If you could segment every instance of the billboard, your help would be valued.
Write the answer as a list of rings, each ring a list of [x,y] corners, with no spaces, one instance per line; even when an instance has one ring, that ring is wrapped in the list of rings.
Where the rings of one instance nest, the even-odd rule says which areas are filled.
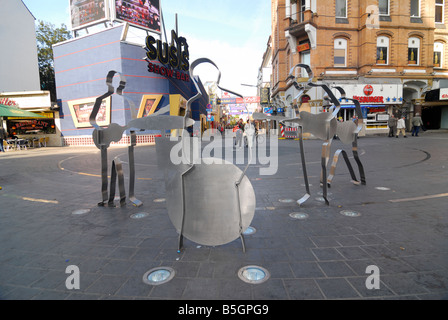
[[[161,0],[112,0],[115,2],[114,7],[112,11],[114,14],[114,20],[126,22],[137,27],[156,32],[161,33],[160,1]]]
[[[69,0],[71,21],[71,26],[72,30],[80,29],[104,21],[109,20],[109,5],[108,7],[109,0]]]
[[[96,102],[95,98],[87,98],[83,99],[68,101],[68,104],[73,121],[76,128],[81,128],[92,127],[89,120],[91,114],[95,103]],[[103,100],[97,115],[96,120],[99,126],[107,126],[110,124],[111,102],[111,96]]]

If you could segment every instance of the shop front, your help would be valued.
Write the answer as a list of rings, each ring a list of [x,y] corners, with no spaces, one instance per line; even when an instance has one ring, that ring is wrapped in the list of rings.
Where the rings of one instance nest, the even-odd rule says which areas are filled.
[[[379,134],[388,133],[388,121],[391,114],[400,116],[403,104],[402,89],[402,84],[348,84],[339,86],[344,89],[347,98],[358,100],[360,104],[363,116],[365,133],[366,135],[373,134]],[[355,107],[352,101],[340,98],[341,108],[338,114],[339,121],[350,121],[356,116]],[[333,89],[335,96],[340,97],[339,91]]]
[[[35,117],[5,117],[6,126],[5,127],[9,135],[27,141],[27,145],[36,147],[45,146],[61,146],[61,134],[59,126],[59,119],[58,106],[51,106],[50,91],[25,91],[23,92],[8,92],[0,93],[0,100],[2,104],[13,106],[36,115]]]
[[[437,89],[433,89],[426,93],[424,101],[422,101],[422,120],[426,129],[434,130],[443,129],[448,129],[448,88],[439,88]]]

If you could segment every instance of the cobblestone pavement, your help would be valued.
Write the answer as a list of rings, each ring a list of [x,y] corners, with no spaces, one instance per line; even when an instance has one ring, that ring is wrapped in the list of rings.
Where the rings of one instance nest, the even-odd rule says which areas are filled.
[[[257,232],[245,236],[246,249],[244,253],[239,239],[225,245],[213,247],[202,246],[186,239],[182,252],[177,252],[177,233],[167,215],[163,175],[157,168],[155,146],[137,146],[135,153],[137,170],[136,195],[144,204],[140,208],[128,204],[123,208],[97,207],[100,197],[100,153],[95,147],[44,148],[22,151],[11,151],[0,154],[0,288],[0,298],[4,300],[23,299],[167,299],[184,300],[197,299],[228,300],[365,299],[448,299],[448,134],[444,132],[424,132],[419,137],[397,138],[373,136],[359,138],[359,151],[366,173],[366,186],[351,183],[347,168],[341,158],[330,191],[330,206],[322,202],[319,185],[321,141],[309,140],[304,141],[311,187],[311,198],[300,207],[295,202],[305,191],[297,140],[278,140],[279,165],[275,175],[260,175],[260,169],[268,166],[257,162],[246,171],[256,193],[256,210],[251,225]],[[143,276],[148,270],[161,266],[174,268],[175,276],[171,281],[157,286],[144,283]],[[268,280],[259,284],[246,283],[237,276],[240,268],[251,265],[263,267],[269,272]],[[68,289],[66,268],[73,265],[80,269],[80,289]],[[366,283],[373,279],[366,268],[373,265],[379,269],[379,288],[368,289]],[[117,156],[127,162],[127,148],[113,146],[109,151],[109,160]],[[333,140],[332,151],[342,147],[350,152],[350,147]],[[289,215],[295,212],[308,214],[304,220],[294,219]],[[143,212],[149,215],[141,219],[131,219],[132,214]],[[358,216],[344,216],[341,211],[354,211]],[[123,168],[128,182],[126,162]]]

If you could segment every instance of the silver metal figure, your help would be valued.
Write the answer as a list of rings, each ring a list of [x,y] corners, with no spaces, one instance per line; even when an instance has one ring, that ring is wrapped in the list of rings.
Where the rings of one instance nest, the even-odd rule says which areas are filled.
[[[115,181],[118,175],[121,206],[125,205],[126,199],[121,161],[116,157],[112,163],[111,185],[109,198],[107,192],[107,149],[111,143],[120,141],[125,130],[133,128],[144,130],[161,130],[162,137],[156,139],[156,148],[159,166],[164,172],[167,197],[167,206],[169,217],[179,234],[178,251],[182,249],[184,236],[192,241],[200,244],[213,246],[225,244],[240,238],[245,253],[245,245],[243,233],[249,226],[253,218],[255,210],[255,194],[252,186],[245,173],[252,160],[252,145],[254,130],[248,130],[248,162],[243,171],[236,166],[222,159],[203,159],[198,164],[195,158],[195,137],[190,137],[187,128],[193,125],[195,121],[190,118],[192,103],[202,96],[201,92],[193,71],[200,63],[209,63],[218,68],[210,59],[202,58],[193,62],[190,67],[190,77],[195,85],[198,93],[187,101],[185,116],[169,116],[160,114],[170,110],[168,106],[145,118],[133,119],[123,126],[113,123],[106,128],[98,126],[95,119],[100,107],[102,100],[115,93],[122,95],[126,82],[125,78],[116,71],[109,71],[106,80],[108,90],[105,94],[97,98],[90,117],[90,122],[94,128],[93,137],[95,144],[101,151],[102,195],[104,200],[98,205],[112,205],[115,194]],[[135,132],[131,131],[131,144],[129,148],[130,182],[129,190],[131,202],[135,205],[143,204],[134,195],[135,171],[133,149],[135,145]],[[176,141],[176,137],[166,138],[164,132],[175,129],[180,132],[180,141]],[[181,163],[174,163],[172,157],[174,150],[180,150],[182,157]],[[120,77],[120,84],[116,91],[112,85],[112,79],[117,73]],[[221,73],[219,72],[217,84],[220,89],[242,97],[241,95],[220,87],[219,84]]]
[[[170,161],[163,161],[164,156],[176,141],[167,141],[160,143],[165,138],[160,138],[156,141],[157,153],[160,163],[164,165],[166,189],[168,198],[167,205],[170,218],[179,233],[178,252],[182,249],[184,236],[190,240],[200,244],[213,246],[220,245],[233,241],[239,237],[242,243],[243,251],[245,251],[245,245],[243,233],[249,226],[253,218],[255,210],[255,194],[252,186],[245,173],[252,159],[252,148],[248,149],[248,162],[243,172],[236,166],[222,159],[203,159],[198,163],[192,156],[194,152],[189,152],[194,144],[195,137],[190,137],[187,131],[186,120],[191,111],[191,104],[202,96],[193,70],[202,63],[209,63],[218,69],[217,87],[242,98],[241,95],[223,88],[219,85],[221,74],[215,63],[207,58],[201,58],[193,62],[190,67],[190,77],[196,87],[198,93],[187,101],[185,116],[185,123],[181,141],[181,150],[185,160],[183,164],[175,165]]]
[[[331,104],[328,112],[314,114],[304,111],[299,112],[299,117],[270,116],[260,113],[253,113],[254,119],[267,119],[280,120],[281,123],[288,126],[298,126],[301,161],[305,184],[306,192],[297,202],[300,206],[311,197],[303,145],[303,132],[310,133],[317,138],[324,141],[322,146],[321,161],[321,185],[323,189],[323,195],[326,205],[329,205],[328,194],[327,188],[332,181],[339,154],[342,153],[351,175],[353,181],[357,182],[354,172],[345,151],[341,150],[336,151],[331,168],[330,176],[327,178],[327,169],[331,148],[331,143],[335,135],[341,135],[343,143],[353,143],[353,154],[358,165],[361,177],[361,183],[365,185],[365,177],[363,167],[359,159],[357,152],[357,140],[358,134],[362,127],[362,122],[344,124],[337,121],[336,117],[340,109],[340,103],[329,87],[325,84],[318,84],[313,82],[313,73],[310,67],[304,64],[296,64],[290,71],[288,78],[292,80],[295,88],[299,91],[295,99],[299,98],[308,87],[321,87],[326,93]],[[295,68],[304,68],[308,74],[308,81],[305,86],[298,84],[294,75]],[[355,109],[358,117],[358,121],[362,120],[362,112],[358,101],[353,99],[347,99],[355,102]],[[345,98],[345,92],[339,87],[337,87],[343,98]]]

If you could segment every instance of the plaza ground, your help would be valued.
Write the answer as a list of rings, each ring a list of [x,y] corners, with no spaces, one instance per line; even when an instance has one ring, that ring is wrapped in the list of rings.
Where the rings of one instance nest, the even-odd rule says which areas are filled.
[[[144,205],[136,208],[129,203],[123,208],[97,207],[101,199],[100,152],[94,147],[41,148],[0,153],[0,292],[0,298],[6,300],[67,299],[124,299],[224,300],[379,299],[448,299],[448,150],[448,133],[443,131],[423,132],[419,137],[393,138],[382,136],[368,136],[359,139],[359,153],[366,172],[366,185],[354,185],[341,157],[329,192],[330,206],[322,202],[319,183],[321,140],[304,140],[308,173],[311,186],[311,198],[300,207],[295,203],[305,192],[298,140],[278,140],[279,168],[275,175],[264,176],[259,174],[264,165],[257,163],[249,167],[247,173],[256,194],[256,209],[251,225],[257,232],[245,236],[246,252],[243,252],[239,239],[225,245],[213,247],[199,245],[185,238],[183,251],[177,252],[177,233],[167,214],[164,178],[157,165],[155,146],[137,146],[135,150],[137,177],[135,189],[136,196]],[[176,274],[170,282],[156,286],[147,284],[141,279],[148,270],[161,266],[174,268]],[[269,279],[261,284],[246,283],[237,276],[240,268],[250,265],[262,266],[270,273]],[[66,267],[74,264],[80,269],[80,289],[69,290],[66,286]],[[376,265],[380,271],[380,289],[366,289],[366,267]],[[128,182],[127,151],[126,147],[111,147],[109,151],[109,161],[116,155],[124,162],[125,177]],[[350,147],[333,140],[332,151],[343,147],[351,156]],[[307,219],[297,221],[289,215],[294,212],[307,213]],[[131,219],[132,214],[143,212],[149,215],[141,219]],[[344,216],[341,211],[355,211],[359,216]],[[87,209],[84,214],[78,214],[80,209]]]

